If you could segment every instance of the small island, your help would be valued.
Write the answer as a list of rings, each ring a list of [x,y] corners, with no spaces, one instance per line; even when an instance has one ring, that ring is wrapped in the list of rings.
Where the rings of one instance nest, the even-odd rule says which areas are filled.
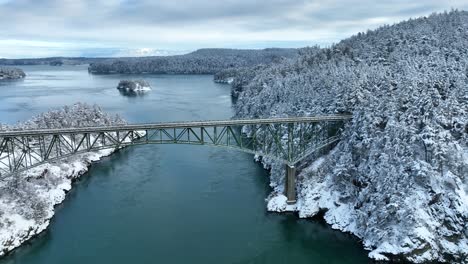
[[[0,68],[0,80],[10,80],[21,79],[25,77],[26,75],[23,70],[19,69],[20,68],[1,67]]]
[[[138,92],[145,92],[151,90],[151,87],[147,81],[141,80],[121,80],[118,85],[117,88],[118,89],[125,92],[137,93]]]

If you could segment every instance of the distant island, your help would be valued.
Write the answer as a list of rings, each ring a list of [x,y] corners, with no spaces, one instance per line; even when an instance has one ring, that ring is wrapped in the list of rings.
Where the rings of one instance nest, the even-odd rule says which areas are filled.
[[[27,75],[21,69],[17,68],[4,67],[0,67],[0,80],[6,80],[21,79],[25,77]]]
[[[133,57],[107,58],[67,57],[34,58],[24,59],[0,59],[0,65],[5,65],[9,66],[18,65],[49,65],[53,66],[72,65],[84,65],[89,64],[88,71],[93,74],[118,74],[126,73],[139,74],[143,73],[160,74],[215,74],[224,70],[251,67],[259,65],[268,65],[274,63],[279,63],[285,59],[293,59],[298,57],[301,49],[289,48],[244,49],[205,48],[183,55],[161,56]],[[223,80],[218,79],[217,82],[231,83],[234,78],[227,78]]]
[[[119,58],[107,59],[89,64],[89,72],[95,74],[104,74],[125,73],[138,74],[142,73],[161,74],[214,74],[226,69],[230,68],[249,67],[261,64],[268,64],[281,62],[284,58],[294,58],[298,56],[298,49],[290,49],[272,48],[255,50],[225,49],[201,49],[185,55],[163,56],[144,57],[134,58]]]
[[[10,66],[29,65],[49,65],[53,66],[72,65],[79,65],[90,64],[95,62],[102,61],[109,58],[98,58],[76,57],[50,57],[48,58],[32,58],[14,59],[10,59],[0,58],[0,65]]]
[[[116,88],[125,92],[129,92],[133,93],[140,92],[145,92],[151,90],[151,86],[150,85],[147,81],[143,80],[121,80]]]

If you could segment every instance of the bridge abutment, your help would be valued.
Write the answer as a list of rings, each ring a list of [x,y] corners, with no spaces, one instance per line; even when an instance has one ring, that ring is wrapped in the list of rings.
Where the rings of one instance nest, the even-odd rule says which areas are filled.
[[[296,202],[296,191],[295,187],[296,173],[296,169],[295,167],[288,164],[289,165],[286,165],[286,191],[287,203],[290,204],[295,204]]]

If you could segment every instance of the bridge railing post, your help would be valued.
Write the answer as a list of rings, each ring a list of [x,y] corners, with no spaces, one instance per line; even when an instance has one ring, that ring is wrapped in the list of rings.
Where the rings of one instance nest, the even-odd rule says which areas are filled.
[[[287,202],[288,204],[292,204],[296,203],[296,186],[295,182],[296,178],[296,169],[295,167],[288,164],[286,166],[286,192]]]

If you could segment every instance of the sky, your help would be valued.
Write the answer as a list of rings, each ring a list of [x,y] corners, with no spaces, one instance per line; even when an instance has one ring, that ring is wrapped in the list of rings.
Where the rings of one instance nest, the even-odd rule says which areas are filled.
[[[385,25],[438,12],[448,11],[454,8],[468,11],[468,0],[261,0],[80,0],[0,0],[0,58],[26,58],[60,56],[112,57],[183,54],[201,48],[237,48],[300,47],[317,45],[328,46],[354,34]]]

